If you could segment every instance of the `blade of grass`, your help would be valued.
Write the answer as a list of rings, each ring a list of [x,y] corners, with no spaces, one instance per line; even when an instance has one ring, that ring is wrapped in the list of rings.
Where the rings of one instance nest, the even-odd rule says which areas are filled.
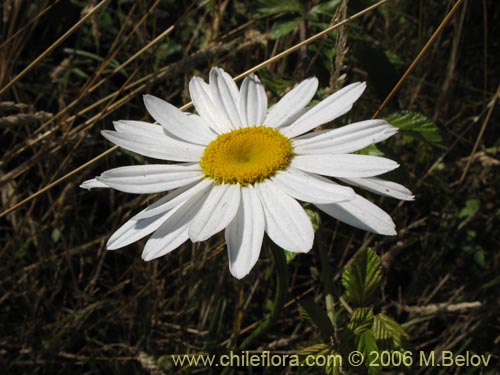
[[[491,101],[490,100],[489,107],[490,107],[482,125],[479,133],[468,160],[463,172],[460,178],[459,183],[460,184],[463,182],[467,174],[471,164],[475,157],[475,154],[478,148],[490,119],[491,115],[496,104],[497,100],[500,95],[500,85],[499,85],[495,94]]]
[[[375,119],[390,101],[411,73],[416,66],[427,52],[432,45],[441,33],[463,1],[464,0],[458,0],[442,21],[438,27],[418,54],[394,87],[376,111],[372,117],[372,119]]]
[[[7,90],[11,87],[49,54],[75,31],[88,19],[95,13],[103,7],[108,0],[103,0],[83,17],[65,33],[59,38],[48,48],[34,60],[24,69],[13,78],[10,82],[0,89],[0,95],[4,94]]]

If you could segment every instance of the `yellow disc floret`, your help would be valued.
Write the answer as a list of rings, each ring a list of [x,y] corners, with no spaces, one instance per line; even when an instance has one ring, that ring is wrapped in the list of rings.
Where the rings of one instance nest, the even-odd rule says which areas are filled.
[[[212,178],[218,183],[225,183],[246,185],[261,182],[270,177],[278,171],[286,169],[290,163],[293,155],[291,141],[275,129],[264,126],[255,126],[236,130],[220,135],[207,146],[201,159],[200,165],[206,176]]]

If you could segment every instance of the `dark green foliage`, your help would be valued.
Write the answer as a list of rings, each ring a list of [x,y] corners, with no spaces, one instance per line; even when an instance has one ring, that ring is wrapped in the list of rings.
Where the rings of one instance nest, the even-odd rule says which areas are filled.
[[[412,135],[411,139],[417,136],[435,146],[439,146],[443,147],[442,142],[442,137],[440,134],[438,129],[434,123],[423,115],[419,113],[404,111],[403,112],[395,113],[386,118],[387,122],[401,130],[405,134]]]
[[[352,264],[343,272],[342,283],[346,291],[346,297],[355,307],[363,307],[371,304],[380,287],[381,279],[381,264],[379,259],[373,250],[369,249],[359,254],[354,260]]]

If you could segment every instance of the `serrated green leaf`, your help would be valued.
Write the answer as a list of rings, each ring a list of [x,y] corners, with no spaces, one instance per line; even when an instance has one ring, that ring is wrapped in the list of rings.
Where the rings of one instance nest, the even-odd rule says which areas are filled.
[[[346,290],[346,298],[356,307],[360,307],[369,306],[372,302],[376,293],[380,286],[382,269],[381,263],[379,258],[373,250],[367,249],[359,254],[348,268],[344,272],[342,276],[342,283]]]
[[[298,26],[301,21],[300,19],[295,19],[290,21],[284,22],[278,22],[274,23],[271,29],[270,38],[273,40],[278,39],[294,31]]]
[[[410,339],[408,335],[400,325],[390,317],[382,313],[381,313],[374,316],[373,321],[373,328],[374,336],[377,342],[378,346],[384,349],[400,349],[403,345],[404,340]]]
[[[307,299],[309,300],[303,300],[299,302],[300,309],[299,310],[303,316],[310,321],[319,328],[324,337],[330,337],[333,333],[333,325],[325,311],[317,304],[313,300]]]
[[[325,366],[325,374],[334,375],[339,375],[343,373],[342,370],[342,364],[344,361],[341,355],[337,353],[333,350],[331,350],[327,358],[326,357],[327,362]]]
[[[358,341],[357,350],[363,354],[364,358],[364,364],[367,368],[370,375],[374,375],[380,373],[381,367],[369,361],[374,357],[369,353],[376,351],[378,351],[378,347],[375,339],[373,331],[370,329],[365,331],[360,335],[358,337]]]
[[[311,355],[317,355],[324,352],[330,351],[331,349],[329,345],[322,343],[318,344],[317,344],[304,348],[303,348],[299,351],[299,355],[306,355],[304,356]]]
[[[405,132],[412,134],[417,134],[430,143],[436,146],[442,146],[442,138],[436,125],[429,119],[423,115],[415,112],[403,111],[404,112],[395,113],[387,117],[385,120],[392,125]]]
[[[318,230],[319,226],[319,216],[317,212],[313,210],[306,208],[305,207],[305,211],[311,221],[313,228],[313,230],[316,232]]]
[[[259,76],[266,89],[272,92],[275,97],[281,97],[285,95],[285,90],[289,89],[294,84],[290,80],[284,79],[281,75],[272,73],[272,72],[266,70],[262,70],[259,74]],[[272,103],[269,104],[272,105]]]
[[[364,308],[359,308],[355,309],[348,325],[348,327],[355,335],[359,335],[373,326],[373,307],[366,307]]]

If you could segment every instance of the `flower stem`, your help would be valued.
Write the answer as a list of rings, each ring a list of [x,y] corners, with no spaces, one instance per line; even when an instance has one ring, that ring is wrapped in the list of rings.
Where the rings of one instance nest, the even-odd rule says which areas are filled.
[[[271,311],[262,321],[260,325],[242,342],[239,348],[241,350],[247,350],[253,342],[264,334],[276,320],[281,313],[287,298],[288,286],[289,278],[285,255],[283,250],[270,244],[269,247],[272,253],[274,259],[277,278],[277,288],[276,293]]]

